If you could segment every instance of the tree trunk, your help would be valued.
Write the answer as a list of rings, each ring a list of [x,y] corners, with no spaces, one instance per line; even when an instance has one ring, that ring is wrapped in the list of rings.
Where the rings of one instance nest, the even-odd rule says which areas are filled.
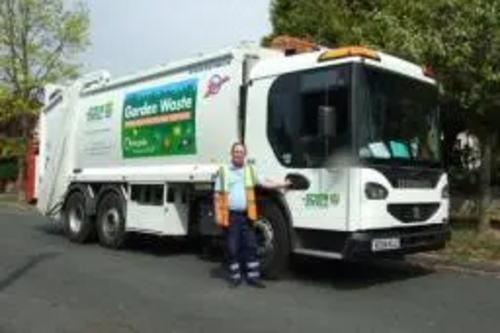
[[[18,168],[17,189],[17,197],[18,201],[24,201],[26,200],[25,193],[25,178],[24,176],[25,172],[25,168],[24,164],[25,158],[21,155],[18,160]]]
[[[492,134],[484,136],[482,148],[483,150],[480,177],[480,191],[481,196],[479,204],[479,221],[478,228],[479,232],[484,233],[489,231],[491,227],[490,222],[490,208],[492,200],[491,199],[491,182],[492,150],[494,141],[494,137]]]

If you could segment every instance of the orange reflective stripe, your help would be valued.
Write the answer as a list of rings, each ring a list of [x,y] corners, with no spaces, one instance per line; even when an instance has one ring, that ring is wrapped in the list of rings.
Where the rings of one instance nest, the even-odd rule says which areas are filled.
[[[218,199],[218,209],[217,207],[218,215],[218,219],[217,221],[219,225],[224,226],[228,226],[229,224],[229,212],[228,205],[229,201],[228,194],[226,193],[220,193]]]
[[[216,215],[217,222],[220,226],[225,227],[229,226],[229,204],[228,181],[228,175],[224,166],[219,168],[219,172],[220,190],[216,202],[216,206],[215,208],[217,216]]]
[[[255,221],[257,218],[257,207],[255,197],[255,193],[254,188],[247,188],[246,192],[247,200],[247,206],[248,216],[251,221]]]
[[[226,193],[220,193],[218,196],[216,203],[217,207],[216,208],[217,219],[217,223],[222,226],[228,226],[229,224],[229,212],[228,205],[229,201],[228,194]]]

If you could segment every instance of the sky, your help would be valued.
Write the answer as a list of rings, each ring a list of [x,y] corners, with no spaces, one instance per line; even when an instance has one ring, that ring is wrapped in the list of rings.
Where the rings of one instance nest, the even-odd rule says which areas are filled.
[[[90,13],[91,24],[90,37],[92,44],[79,58],[84,66],[83,71],[86,73],[103,69],[109,71],[113,77],[135,72],[153,67],[203,52],[209,52],[245,41],[258,41],[271,31],[269,16],[270,0],[86,0]]]

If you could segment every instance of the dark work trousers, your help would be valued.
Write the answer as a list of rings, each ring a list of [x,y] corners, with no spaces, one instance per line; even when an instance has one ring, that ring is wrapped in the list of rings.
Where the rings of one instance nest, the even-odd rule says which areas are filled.
[[[240,281],[242,278],[242,273],[245,273],[248,282],[257,282],[260,278],[260,270],[259,263],[257,259],[257,245],[255,233],[253,229],[249,224],[249,221],[246,213],[230,212],[229,219],[229,227],[227,231],[227,256],[229,268],[229,278],[233,281]]]

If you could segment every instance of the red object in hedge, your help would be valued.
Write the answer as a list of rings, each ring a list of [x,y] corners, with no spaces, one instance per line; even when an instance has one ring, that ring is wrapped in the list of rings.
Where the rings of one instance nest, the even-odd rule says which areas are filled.
[[[35,140],[30,140],[27,147],[26,154],[26,164],[25,185],[25,189],[26,201],[30,203],[35,201],[35,192],[36,170],[36,158],[38,154],[38,142]]]

